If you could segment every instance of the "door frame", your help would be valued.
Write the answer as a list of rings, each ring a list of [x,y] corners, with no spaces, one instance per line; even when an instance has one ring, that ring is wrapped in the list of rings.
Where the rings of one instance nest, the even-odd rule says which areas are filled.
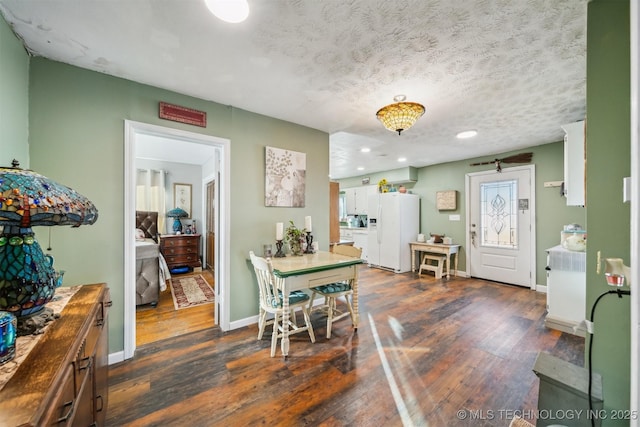
[[[216,233],[217,239],[218,265],[215,271],[215,279],[220,297],[219,327],[226,332],[230,327],[230,302],[228,297],[230,286],[230,220],[230,139],[223,138],[129,120],[124,120],[124,281],[124,359],[132,358],[136,348],[135,264],[135,199],[136,173],[135,169],[136,159],[136,135],[151,135],[177,139],[190,142],[203,144],[218,148],[221,154],[218,166],[220,181],[218,185],[220,207]]]
[[[506,172],[515,172],[521,170],[529,170],[530,178],[530,197],[529,206],[531,223],[530,224],[531,233],[530,244],[530,253],[531,271],[529,288],[533,290],[537,290],[536,275],[537,277],[536,246],[536,207],[535,184],[535,165],[529,165],[519,166],[502,169]],[[471,192],[470,183],[472,177],[494,174],[500,174],[494,170],[475,172],[465,174],[465,230],[465,247],[468,248],[466,259],[466,270],[470,275],[471,269],[471,258],[469,254],[471,242],[469,230],[470,230],[470,190]]]
[[[204,268],[208,268],[207,259],[209,255],[207,237],[209,230],[207,226],[208,222],[208,184],[214,181],[214,198],[216,205],[214,212],[214,232],[219,228],[220,206],[219,202],[218,177],[219,173],[216,170],[215,173],[204,177],[202,181],[202,199],[206,201],[202,206],[202,219],[201,234],[203,238],[202,263]],[[220,288],[215,282],[214,287],[215,302],[214,305],[214,321],[217,326],[220,321],[221,301],[224,299]],[[216,266],[219,264],[218,255],[219,242],[216,240],[214,243],[214,280],[217,280],[218,274]]]
[[[630,131],[631,139],[631,172],[630,241],[630,260],[637,260],[640,255],[640,209],[638,205],[640,198],[640,121],[638,117],[640,109],[640,68],[637,63],[640,58],[640,8],[637,1],[630,1],[630,19],[631,47],[630,51],[631,67],[630,77],[631,93],[631,127]],[[636,413],[640,408],[640,381],[638,377],[640,370],[640,293],[635,291],[631,295],[631,354],[630,409]],[[640,263],[631,261],[631,282],[635,284],[640,281]],[[633,418],[630,422],[631,427],[640,426],[639,418]]]

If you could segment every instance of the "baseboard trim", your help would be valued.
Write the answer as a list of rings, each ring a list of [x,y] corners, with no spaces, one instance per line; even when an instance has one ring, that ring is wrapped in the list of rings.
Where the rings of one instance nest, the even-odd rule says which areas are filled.
[[[586,337],[586,331],[579,322],[571,321],[547,315],[544,322],[545,327],[561,331],[567,333],[582,337]]]

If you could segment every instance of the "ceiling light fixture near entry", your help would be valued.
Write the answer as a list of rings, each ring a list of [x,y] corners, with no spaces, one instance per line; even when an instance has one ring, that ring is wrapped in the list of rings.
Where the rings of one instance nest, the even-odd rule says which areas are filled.
[[[213,15],[226,22],[233,23],[239,23],[244,21],[249,15],[249,5],[247,0],[205,0],[206,5]]]
[[[393,98],[396,103],[388,105],[380,109],[376,114],[377,117],[388,130],[396,132],[400,135],[402,131],[409,129],[425,112],[425,107],[419,103],[411,102],[404,102],[407,96],[403,95],[398,95]]]

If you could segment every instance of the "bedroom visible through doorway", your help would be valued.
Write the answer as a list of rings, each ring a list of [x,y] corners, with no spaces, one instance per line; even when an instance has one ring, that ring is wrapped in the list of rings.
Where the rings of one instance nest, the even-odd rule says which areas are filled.
[[[157,307],[136,306],[135,275],[135,246],[128,240],[134,241],[133,234],[136,205],[136,170],[140,167],[167,170],[165,213],[171,210],[174,203],[173,183],[188,184],[191,190],[191,213],[187,222],[201,237],[199,258],[202,262],[202,267],[193,268],[185,273],[174,271],[172,275],[185,277],[191,274],[201,275],[215,290],[215,300],[222,301],[227,287],[228,258],[224,255],[215,256],[212,270],[206,268],[207,248],[205,237],[210,223],[207,217],[207,183],[218,178],[216,219],[213,223],[218,227],[224,223],[228,210],[224,203],[228,198],[229,141],[221,138],[147,124],[125,121],[125,186],[128,190],[125,194],[125,311],[124,333],[125,337],[124,360],[132,357],[136,346],[215,325],[217,317],[228,325],[227,307],[210,304],[203,308],[197,306],[175,311],[169,285],[166,291],[160,292]],[[226,226],[214,231],[219,238],[215,245],[215,253],[224,254],[228,246]],[[176,234],[171,227],[173,220],[169,218],[163,230],[157,230],[159,234]],[[187,313],[192,310],[201,310],[205,314]],[[155,327],[146,325],[151,321],[156,322]],[[160,330],[167,332],[168,336],[161,335]],[[137,333],[145,336],[138,340]],[[184,320],[183,316],[195,318]],[[203,157],[209,161],[202,162]],[[138,316],[142,321],[136,322]]]
[[[215,224],[208,219],[208,192],[203,184],[204,178],[216,173],[217,147],[210,146],[157,135],[141,135],[137,140],[135,153],[137,174],[136,209],[146,211],[151,210],[158,211],[158,233],[163,236],[174,234],[173,225],[175,218],[167,218],[165,214],[175,207],[173,189],[176,181],[193,189],[189,206],[189,218],[180,219],[180,223],[189,224],[190,231],[194,226],[200,235],[198,252],[201,258],[200,267],[189,269],[187,273],[171,273],[171,277],[158,293],[157,304],[136,305],[136,346],[141,345],[199,330],[215,325],[215,304],[178,310],[174,306],[172,283],[188,277],[194,277],[202,274],[210,286],[215,289],[214,270],[215,260],[210,271],[205,267],[209,249],[205,237],[211,232],[206,228]],[[163,176],[160,188],[156,185],[145,191],[145,177],[155,171]],[[159,190],[159,194],[151,194],[153,189]],[[181,252],[181,248],[175,247],[176,253]]]

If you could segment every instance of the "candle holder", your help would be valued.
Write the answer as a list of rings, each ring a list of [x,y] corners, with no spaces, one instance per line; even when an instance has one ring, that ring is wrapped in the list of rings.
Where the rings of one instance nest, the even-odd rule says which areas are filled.
[[[275,257],[279,258],[280,257],[284,257],[286,256],[282,250],[283,246],[283,241],[281,240],[277,240],[276,243],[276,252],[274,256]]]
[[[304,252],[306,254],[312,254],[314,253],[312,245],[313,241],[313,237],[311,233],[312,232],[307,232],[305,237],[306,239],[306,248]]]

